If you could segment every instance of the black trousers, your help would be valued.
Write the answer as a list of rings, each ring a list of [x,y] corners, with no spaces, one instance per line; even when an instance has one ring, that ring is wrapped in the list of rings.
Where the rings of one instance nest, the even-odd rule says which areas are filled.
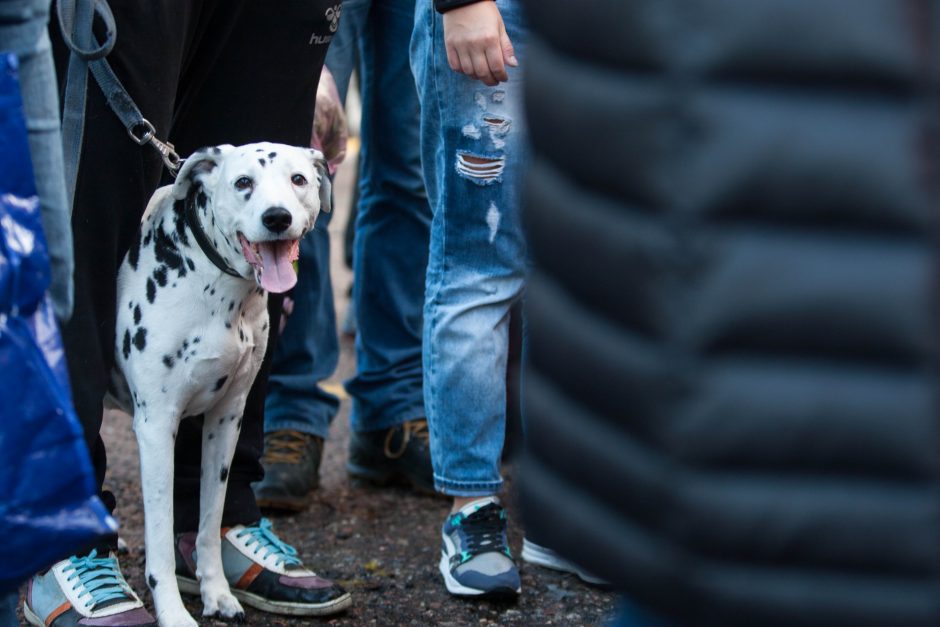
[[[306,146],[310,144],[316,90],[328,43],[336,26],[336,0],[280,0],[276,5],[260,0],[110,0],[117,25],[117,44],[107,60],[159,137],[170,140],[184,157],[201,146],[269,141]],[[117,270],[135,234],[150,195],[167,178],[160,158],[152,148],[133,143],[93,80],[89,78],[85,132],[72,219],[75,248],[75,313],[63,330],[75,406],[94,462],[100,491],[106,471],[106,453],[100,434],[104,398],[114,360]],[[266,384],[277,333],[270,336],[267,354],[248,400],[230,473],[223,525],[252,523],[261,517],[249,484],[262,478],[263,413]],[[201,442],[201,418],[185,418],[179,431],[176,448],[174,509],[177,532],[197,529]],[[58,73],[63,87],[68,54],[54,19],[51,30]],[[271,295],[269,302],[272,329],[277,330],[282,298]],[[114,508],[114,496],[102,493],[103,500]]]

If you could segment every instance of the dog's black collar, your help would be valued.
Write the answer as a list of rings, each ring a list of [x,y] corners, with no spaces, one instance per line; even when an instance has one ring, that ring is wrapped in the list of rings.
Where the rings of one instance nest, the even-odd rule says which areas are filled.
[[[203,252],[214,265],[223,272],[232,276],[240,278],[245,278],[230,266],[212,245],[208,236],[197,218],[195,204],[195,193],[190,193],[186,199],[184,211],[185,221]]]

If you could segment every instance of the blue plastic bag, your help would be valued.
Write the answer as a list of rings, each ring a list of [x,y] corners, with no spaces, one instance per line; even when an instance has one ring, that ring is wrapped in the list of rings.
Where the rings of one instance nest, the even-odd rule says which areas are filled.
[[[0,461],[0,535],[5,541],[0,557],[0,593],[10,591],[32,574],[74,551],[116,531],[116,523],[97,497],[93,470],[80,426],[72,407],[62,344],[46,291],[50,281],[50,270],[30,158],[17,76],[17,62],[12,55],[0,55]]]

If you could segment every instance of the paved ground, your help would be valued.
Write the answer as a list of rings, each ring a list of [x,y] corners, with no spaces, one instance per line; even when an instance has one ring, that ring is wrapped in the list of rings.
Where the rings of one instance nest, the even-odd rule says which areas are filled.
[[[297,548],[305,561],[322,575],[342,582],[354,595],[354,606],[347,612],[331,619],[302,620],[268,615],[248,609],[248,624],[267,626],[319,624],[372,625],[599,625],[611,612],[615,602],[613,594],[584,585],[576,577],[531,566],[522,566],[523,596],[512,605],[460,601],[446,594],[437,569],[440,542],[439,529],[448,507],[446,501],[418,496],[399,489],[375,489],[350,485],[344,470],[350,404],[340,383],[354,371],[353,341],[344,337],[339,370],[326,384],[343,398],[341,410],[332,427],[321,470],[322,483],[311,509],[293,517],[272,517],[277,532]],[[144,583],[143,520],[136,446],[128,417],[116,414],[107,416],[103,430],[109,453],[109,472],[106,482],[120,502],[116,514],[122,525],[122,536],[129,545],[129,553],[122,558],[122,566],[131,584],[151,602]],[[350,159],[338,175],[336,213],[332,222],[335,289],[340,320],[345,312],[350,277],[341,260],[342,232],[349,209],[350,172],[354,162]],[[521,535],[509,490],[506,496],[511,508],[511,545],[517,555],[521,549]],[[188,608],[197,619],[202,609],[198,599],[188,599]],[[505,468],[511,484],[512,467]]]

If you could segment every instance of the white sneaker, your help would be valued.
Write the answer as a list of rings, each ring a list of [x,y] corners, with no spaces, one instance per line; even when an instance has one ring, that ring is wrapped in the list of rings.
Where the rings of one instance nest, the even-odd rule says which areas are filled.
[[[605,586],[611,585],[607,581],[599,578],[587,572],[575,564],[565,559],[553,550],[535,543],[524,537],[523,543],[522,558],[525,562],[556,570],[575,574],[583,581],[592,585]]]

